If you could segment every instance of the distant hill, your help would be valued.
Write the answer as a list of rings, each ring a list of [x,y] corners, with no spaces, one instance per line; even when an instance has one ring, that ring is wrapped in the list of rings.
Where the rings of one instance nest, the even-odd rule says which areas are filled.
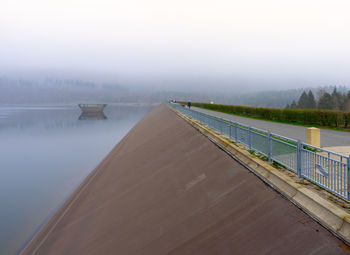
[[[165,101],[171,99],[196,102],[207,102],[214,101],[215,103],[277,108],[284,107],[300,97],[301,93],[305,90],[309,90],[310,88],[306,88],[283,90],[260,91],[247,93],[223,92],[210,91],[203,92],[198,89],[185,92],[182,91],[157,89],[150,86],[139,88],[133,86],[129,88],[117,83],[102,83],[72,79],[52,79],[48,78],[40,80],[8,79],[0,77],[0,104],[4,105],[13,104],[65,104],[88,103],[153,103]],[[317,91],[321,89],[330,93],[334,90],[334,85],[320,88],[311,88],[317,98]],[[345,87],[337,87],[337,91],[346,93],[349,90]]]
[[[177,98],[183,98],[187,100],[207,101],[209,97],[200,93],[190,93],[167,91],[158,90],[150,88],[134,88],[130,89],[115,83],[98,83],[86,81],[65,79],[61,80],[57,79],[47,79],[40,81],[24,80],[20,80],[0,78],[0,105],[20,105],[27,104],[31,105],[44,104],[65,104],[88,103],[155,103]]]
[[[91,102],[118,101],[122,98],[128,95],[128,89],[117,84],[98,84],[91,82],[76,80],[56,80],[46,79],[42,81],[20,80],[13,80],[0,78],[0,104],[49,104],[53,103],[58,104],[74,103],[79,102]]]
[[[234,95],[230,97],[226,98],[219,98],[216,100],[218,104],[219,103],[231,104],[248,106],[265,107],[276,108],[285,107],[286,102],[291,102],[296,99],[300,97],[300,96],[304,89],[290,89],[292,90],[276,91],[263,91],[238,95]]]
[[[209,96],[207,94],[208,100],[199,102],[208,102],[212,101],[219,104],[227,104],[247,106],[263,107],[274,108],[284,108],[287,104],[291,104],[293,100],[298,100],[303,91],[312,90],[317,99],[319,92],[317,91],[325,91],[329,93],[333,91],[335,86],[324,86],[326,87],[312,88],[303,88],[284,90],[278,90],[260,91],[247,93],[233,94],[234,93],[222,94],[216,93]],[[343,86],[337,86],[337,91],[344,93],[346,93],[349,89]],[[192,99],[193,102],[200,101]],[[178,98],[182,101],[183,98]]]

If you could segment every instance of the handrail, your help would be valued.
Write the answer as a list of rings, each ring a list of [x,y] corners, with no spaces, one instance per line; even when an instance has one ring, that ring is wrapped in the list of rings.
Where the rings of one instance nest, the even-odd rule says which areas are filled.
[[[187,108],[174,103],[168,104],[181,112],[218,131],[230,137],[229,138],[248,146],[248,148],[256,151],[268,157],[268,159],[276,162],[296,173],[300,178],[304,178],[309,180],[337,195],[349,201],[350,201],[350,157],[301,142],[296,140],[253,127],[248,126],[244,124],[193,110]],[[255,138],[254,135],[260,135]],[[328,155],[323,155],[325,153]]]

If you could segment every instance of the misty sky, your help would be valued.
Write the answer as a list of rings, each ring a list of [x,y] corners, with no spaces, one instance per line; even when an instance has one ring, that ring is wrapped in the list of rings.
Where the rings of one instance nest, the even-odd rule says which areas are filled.
[[[251,0],[231,1],[179,0],[175,1],[157,0],[125,0],[121,1],[93,0],[0,0],[0,67],[3,72],[18,70],[59,70],[85,73],[96,73],[114,76],[121,82],[128,82],[164,85],[185,84],[235,87],[241,85],[256,88],[278,88],[332,85],[344,85],[350,87],[350,2],[346,0],[342,1],[302,0],[284,1],[278,0]]]

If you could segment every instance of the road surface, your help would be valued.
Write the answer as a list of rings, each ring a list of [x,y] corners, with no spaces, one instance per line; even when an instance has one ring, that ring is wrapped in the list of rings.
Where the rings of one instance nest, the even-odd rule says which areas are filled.
[[[276,122],[260,120],[244,117],[223,113],[200,108],[196,107],[191,107],[191,109],[218,117],[222,117],[237,122],[254,127],[274,133],[287,137],[306,142],[306,127],[294,125],[278,123]],[[320,129],[321,137],[321,147],[340,146],[350,146],[350,132],[346,132],[324,129]]]

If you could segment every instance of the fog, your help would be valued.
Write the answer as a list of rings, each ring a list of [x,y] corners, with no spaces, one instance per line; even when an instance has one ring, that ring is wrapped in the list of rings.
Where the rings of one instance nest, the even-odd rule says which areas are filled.
[[[349,1],[331,0],[288,1],[268,0],[227,1],[183,0],[174,1],[156,0],[131,0],[125,1],[89,0],[50,0],[13,1],[2,0],[0,6],[0,76],[51,76],[115,81],[122,85],[187,90],[227,90],[231,91],[298,88],[331,85],[350,86],[350,32]]]

